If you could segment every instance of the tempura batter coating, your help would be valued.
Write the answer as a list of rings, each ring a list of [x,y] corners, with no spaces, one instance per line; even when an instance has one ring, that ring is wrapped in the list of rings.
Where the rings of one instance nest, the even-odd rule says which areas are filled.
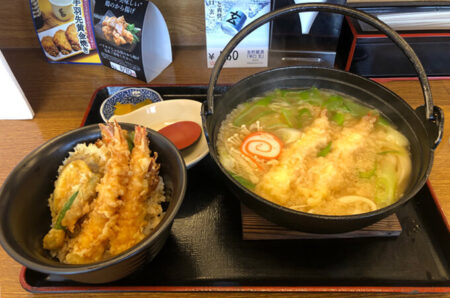
[[[158,155],[155,151],[152,156],[145,127],[136,126],[134,140],[130,143],[130,132],[123,130],[117,122],[100,126],[103,136],[93,144],[78,144],[59,168],[55,189],[49,200],[52,217],[52,227],[43,240],[44,248],[50,250],[51,255],[57,257],[62,263],[79,264],[92,263],[116,255],[143,240],[160,222],[164,213],[161,203],[165,201],[163,180],[159,175],[160,166],[156,160]],[[129,146],[132,142],[134,147],[130,154]]]
[[[53,250],[63,247],[66,230],[73,232],[77,221],[83,216],[89,212],[89,205],[91,201],[96,194],[95,187],[99,179],[99,175],[92,172],[88,165],[82,160],[75,160],[68,163],[63,167],[55,184],[55,189],[49,200],[49,205],[52,215],[52,228],[44,238],[44,248]],[[69,199],[74,193],[78,193],[70,206],[69,210],[62,211]],[[56,227],[60,213],[61,215],[60,223],[61,227]]]
[[[117,224],[114,229],[117,235],[111,239],[110,246],[110,254],[115,255],[129,248],[142,240],[145,236],[144,229],[148,224],[146,203],[148,196],[155,188],[159,181],[158,172],[160,167],[156,162],[157,154],[150,158],[150,151],[148,145],[147,133],[144,127],[137,127],[135,131],[134,143],[134,147],[131,154],[130,165],[131,174],[126,192],[122,199],[123,205],[120,210]]]
[[[297,178],[304,170],[304,160],[310,155],[317,154],[321,147],[326,146],[330,139],[329,122],[326,116],[326,110],[312,124],[304,133],[301,138],[284,151],[279,158],[280,162],[272,167],[256,186],[255,192],[260,195],[279,204],[285,204],[289,201],[292,191],[296,187],[295,183]]]
[[[117,211],[121,204],[120,196],[124,195],[127,187],[129,167],[128,162],[130,153],[127,142],[118,124],[116,123],[111,123],[106,126],[101,125],[102,134],[103,140],[110,150],[111,156],[106,165],[105,173],[97,187],[98,196],[93,203],[92,210],[89,214],[87,219],[82,223],[80,234],[69,243],[71,249],[66,258],[66,263],[77,264],[82,264],[100,261],[103,257],[109,238],[113,232],[112,228],[115,224],[118,216]]]
[[[305,207],[296,209],[309,212],[314,214],[316,208],[320,209],[322,214],[345,214],[347,208],[340,208],[340,201],[333,206],[327,199],[334,193],[344,188],[351,180],[349,176],[354,174],[354,169],[350,166],[356,163],[355,158],[359,150],[367,147],[368,135],[373,129],[376,118],[372,116],[364,116],[353,126],[344,128],[341,132],[333,136],[333,149],[331,153],[324,157],[314,159],[310,162],[306,164],[307,171],[300,171],[294,181],[295,185],[295,190],[293,193],[293,199],[297,199],[297,205],[299,198],[303,198]],[[361,213],[375,210],[366,209],[358,213]],[[292,208],[292,204],[287,206]],[[299,148],[300,152],[303,149]]]

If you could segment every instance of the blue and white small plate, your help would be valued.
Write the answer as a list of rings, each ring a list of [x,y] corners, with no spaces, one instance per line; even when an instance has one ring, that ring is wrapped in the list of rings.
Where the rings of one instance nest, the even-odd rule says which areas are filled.
[[[100,114],[103,120],[103,121],[107,122],[114,114],[115,106],[117,103],[126,104],[137,104],[147,99],[151,100],[153,103],[158,102],[163,100],[159,93],[149,88],[127,88],[119,91],[104,100],[100,108]]]

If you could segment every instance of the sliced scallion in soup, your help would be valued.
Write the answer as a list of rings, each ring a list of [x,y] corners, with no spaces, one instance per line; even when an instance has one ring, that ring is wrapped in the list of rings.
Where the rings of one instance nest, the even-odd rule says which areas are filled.
[[[401,197],[409,181],[411,170],[411,163],[408,139],[376,110],[360,104],[351,98],[331,91],[312,88],[305,90],[276,90],[237,106],[226,118],[221,125],[217,141],[218,152],[221,163],[236,181],[266,199],[283,206],[308,213],[332,215],[345,215],[369,212],[392,204]]]

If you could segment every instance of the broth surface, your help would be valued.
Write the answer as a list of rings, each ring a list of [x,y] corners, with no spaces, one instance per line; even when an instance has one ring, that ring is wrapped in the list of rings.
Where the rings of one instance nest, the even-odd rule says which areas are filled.
[[[409,181],[411,170],[411,163],[408,139],[397,130],[376,110],[362,105],[350,97],[330,91],[313,88],[305,90],[276,90],[237,106],[226,118],[221,125],[218,136],[217,145],[220,161],[234,179],[260,196],[277,204],[303,212],[330,215],[347,215],[369,212],[392,204],[401,197]]]

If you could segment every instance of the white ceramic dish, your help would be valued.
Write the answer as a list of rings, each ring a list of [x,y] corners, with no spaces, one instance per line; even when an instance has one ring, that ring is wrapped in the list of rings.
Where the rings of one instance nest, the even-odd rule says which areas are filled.
[[[179,121],[192,121],[198,123],[202,127],[201,112],[201,103],[197,101],[184,99],[176,99],[164,101],[156,102],[138,109],[127,114],[113,116],[108,120],[118,120],[116,121],[142,125],[157,131],[164,127]],[[188,148],[181,150],[181,153],[188,169],[198,162],[209,153],[207,142],[202,128],[202,134],[199,140]]]

